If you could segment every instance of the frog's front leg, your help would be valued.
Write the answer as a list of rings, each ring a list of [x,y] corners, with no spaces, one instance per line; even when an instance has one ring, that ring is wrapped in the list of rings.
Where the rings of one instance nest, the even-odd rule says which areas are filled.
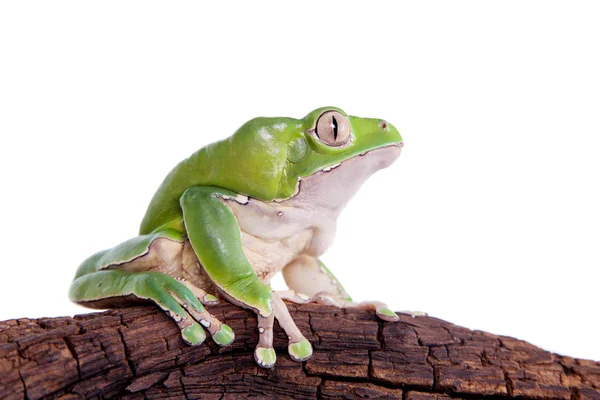
[[[312,347],[295,325],[285,305],[279,296],[273,293],[271,287],[259,280],[243,251],[239,225],[231,208],[225,203],[225,199],[231,199],[236,197],[235,193],[220,188],[197,186],[186,190],[180,200],[185,227],[192,247],[206,273],[226,298],[233,303],[254,310],[258,316],[259,342],[255,352],[255,358],[258,364],[264,367],[272,367],[276,361],[272,343],[272,330],[275,317],[289,337],[289,355],[296,361],[304,361],[312,355]]]
[[[270,367],[275,364],[276,356],[273,346],[273,332],[274,320],[277,319],[279,324],[288,336],[289,341],[288,348],[288,352],[290,356],[294,361],[301,362],[309,359],[312,355],[312,347],[309,341],[305,338],[297,327],[290,315],[287,307],[277,292],[272,292],[273,310],[273,314],[269,317],[258,316],[259,341],[255,353],[256,362],[263,367]]]
[[[341,307],[363,308],[373,310],[380,319],[392,322],[399,319],[396,313],[391,310],[385,303],[377,301],[354,302],[340,283],[318,258],[306,255],[302,255],[287,265],[283,270],[283,276],[286,283],[290,289],[297,293],[302,293],[310,297],[314,302]],[[414,316],[427,314],[420,312],[416,312],[403,311],[400,312]],[[295,301],[294,298],[286,296],[286,299],[292,301],[299,303],[305,303],[305,301]]]

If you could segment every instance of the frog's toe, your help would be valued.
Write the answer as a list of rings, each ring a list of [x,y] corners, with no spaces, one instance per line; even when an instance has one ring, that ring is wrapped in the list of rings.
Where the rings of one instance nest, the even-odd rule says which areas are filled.
[[[276,359],[276,354],[274,349],[260,346],[257,346],[255,350],[254,355],[255,360],[258,365],[264,368],[271,368],[275,365]]]
[[[175,279],[182,284],[190,290],[193,294],[202,304],[207,305],[219,304],[219,299],[215,296],[206,292],[206,291],[196,286],[189,281],[181,278]]]
[[[226,346],[232,343],[235,337],[233,330],[228,325],[224,324],[206,310],[200,311],[192,307],[188,307],[187,310],[193,318],[197,321],[207,330],[208,330],[216,344],[220,346]]]
[[[420,311],[410,311],[405,310],[401,311],[398,311],[398,313],[408,315],[412,317],[427,316],[428,316],[428,313]]]
[[[199,324],[194,322],[188,326],[181,329],[181,334],[183,339],[187,344],[192,345],[198,345],[204,342],[205,338],[206,338],[206,334],[204,330]]]
[[[315,294],[312,299],[311,301],[318,304],[335,306],[337,307],[341,307],[340,303],[335,300],[333,296],[329,293],[325,292],[320,292],[316,294]]]
[[[395,322],[399,320],[398,314],[390,309],[385,303],[378,301],[366,301],[362,302],[344,302],[343,305],[344,307],[353,308],[366,309],[375,311],[377,317],[382,320],[390,322]],[[428,315],[425,313],[419,312],[401,311],[398,313],[404,314],[408,314],[414,317],[415,316]]]
[[[217,304],[219,303],[219,299],[215,296],[207,293],[202,298],[201,296],[200,301],[205,305],[212,305]]]
[[[399,318],[397,314],[393,311],[387,307],[376,308],[376,316],[385,321],[391,322],[395,322],[399,320]]]
[[[282,300],[286,300],[297,304],[305,304],[310,303],[311,299],[310,297],[304,294],[299,292],[295,292],[294,290],[287,290],[283,291],[277,291],[276,293]]]
[[[305,338],[300,341],[295,343],[290,343],[288,346],[288,352],[292,360],[299,362],[306,361],[311,357],[313,352],[312,347],[309,341]]]
[[[216,343],[221,346],[229,345],[234,340],[234,334],[230,327],[224,324],[206,310],[195,294],[178,281],[168,282],[169,285],[166,291],[185,311],[185,315],[181,323],[174,317],[178,325],[184,324],[186,328],[188,325],[192,326],[193,324],[200,325],[210,333]],[[188,319],[196,322],[191,323],[187,321]],[[193,328],[193,332],[197,332],[197,328]],[[187,318],[188,313],[191,318]],[[188,341],[185,337],[184,340]]]
[[[133,294],[139,298],[152,300],[169,315],[178,326],[181,332],[182,339],[187,343],[191,345],[197,345],[205,341],[206,335],[200,321],[195,315],[206,312],[202,305],[185,286],[168,276],[157,272],[147,272],[131,275],[133,287]]]
[[[232,343],[235,337],[233,330],[226,324],[222,324],[218,330],[212,335],[213,340],[220,346],[226,346]]]

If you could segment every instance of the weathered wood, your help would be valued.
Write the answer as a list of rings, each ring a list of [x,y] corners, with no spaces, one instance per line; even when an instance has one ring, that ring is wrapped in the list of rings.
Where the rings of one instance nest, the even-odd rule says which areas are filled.
[[[400,398],[407,400],[427,400],[496,398],[551,399],[600,399],[600,363],[556,355],[519,340],[466,329],[435,318],[402,316],[399,323],[384,323],[376,320],[371,311],[343,310],[320,305],[288,306],[299,327],[313,344],[315,351],[313,358],[304,363],[293,363],[286,354],[287,339],[277,326],[275,344],[279,360],[273,370],[257,368],[253,359],[253,350],[257,341],[256,318],[252,313],[228,304],[220,304],[209,309],[234,329],[237,338],[229,348],[219,348],[209,340],[199,346],[191,347],[182,342],[176,325],[156,307],[140,307],[61,318],[23,319],[0,322],[0,399],[79,398],[124,398],[133,399],[176,398],[233,399],[254,396],[279,399]]]

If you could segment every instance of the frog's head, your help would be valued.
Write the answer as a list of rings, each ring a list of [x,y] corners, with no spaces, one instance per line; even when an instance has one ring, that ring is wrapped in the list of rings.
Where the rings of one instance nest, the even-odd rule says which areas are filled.
[[[324,107],[312,111],[302,119],[301,129],[295,133],[288,147],[288,153],[286,169],[286,181],[282,181],[278,198],[284,198],[294,194],[297,189],[298,181],[320,172],[329,172],[348,161],[361,156],[365,159],[353,161],[372,172],[389,166],[397,159],[403,146],[403,140],[397,129],[391,124],[384,120],[376,118],[364,118],[348,115],[339,108],[331,107]]]
[[[402,137],[393,125],[381,119],[350,116],[340,109],[333,107],[324,107],[312,111],[302,119],[284,118],[257,118],[247,122],[228,141],[228,155],[235,154],[236,171],[230,177],[237,181],[232,186],[239,192],[264,200],[287,199],[297,194],[301,181],[314,175],[332,172],[345,165],[353,165],[353,172],[361,176],[344,175],[342,179],[354,180],[359,179],[363,180],[377,170],[387,167],[397,159],[403,145]],[[320,182],[334,175],[341,177],[339,173],[331,173]]]

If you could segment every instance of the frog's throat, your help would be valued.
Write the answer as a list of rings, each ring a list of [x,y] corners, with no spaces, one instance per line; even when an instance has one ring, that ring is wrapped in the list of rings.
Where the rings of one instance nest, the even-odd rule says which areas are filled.
[[[325,191],[330,192],[331,186],[326,183],[334,184],[343,192],[353,192],[350,197],[356,192],[365,180],[378,170],[389,167],[399,156],[404,145],[402,142],[391,144],[363,152],[338,163],[329,165],[314,173],[305,177],[298,177],[296,188],[292,196],[285,198],[280,198],[273,200],[276,202],[284,202],[295,198],[308,186],[313,186],[313,183],[317,183],[317,186],[328,186],[321,188]]]

